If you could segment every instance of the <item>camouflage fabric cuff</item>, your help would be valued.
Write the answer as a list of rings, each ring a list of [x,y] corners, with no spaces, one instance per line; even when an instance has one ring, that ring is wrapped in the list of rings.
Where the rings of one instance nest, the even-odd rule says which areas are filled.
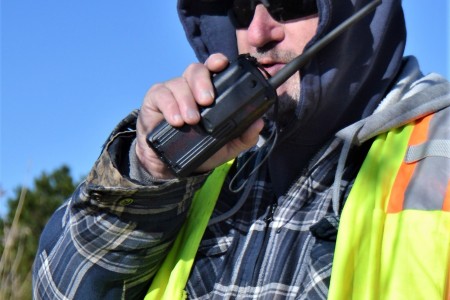
[[[138,163],[129,152],[134,151],[133,143],[136,136],[136,122],[139,111],[134,111],[119,123],[104,145],[102,153],[89,174],[86,181],[88,188],[96,190],[123,191],[138,190],[143,189],[148,191],[154,189],[165,187],[172,184],[178,184],[185,185],[187,181],[193,184],[202,183],[206,178],[207,174],[193,177],[188,180],[175,179],[169,180],[160,180],[152,178],[150,174],[143,176],[136,176],[136,172],[140,167],[135,165],[131,166],[129,165]],[[131,172],[134,176],[130,176]]]

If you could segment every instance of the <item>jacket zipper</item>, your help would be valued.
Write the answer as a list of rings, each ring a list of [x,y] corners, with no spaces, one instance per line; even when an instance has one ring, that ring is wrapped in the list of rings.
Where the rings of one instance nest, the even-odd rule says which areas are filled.
[[[270,205],[268,214],[264,219],[264,220],[266,224],[266,233],[268,229],[270,224],[273,220],[274,216],[274,214],[278,206],[277,202],[275,202]]]
[[[274,214],[278,206],[277,202],[275,201],[269,206],[269,210],[266,217],[263,219],[265,222],[264,239],[259,250],[258,256],[255,265],[253,272],[252,280],[256,278],[255,277],[261,268],[262,262],[264,259],[268,242],[270,238],[270,225],[272,222],[274,218]]]

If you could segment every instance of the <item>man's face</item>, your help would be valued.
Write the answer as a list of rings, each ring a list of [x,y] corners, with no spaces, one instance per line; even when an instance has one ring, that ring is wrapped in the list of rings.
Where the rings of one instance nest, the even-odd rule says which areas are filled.
[[[268,11],[261,3],[256,6],[253,18],[248,28],[240,29],[236,30],[238,49],[239,53],[249,53],[258,59],[259,63],[263,65],[267,72],[273,76],[277,72],[287,63],[297,56],[302,53],[305,46],[315,34],[318,26],[318,15],[314,15],[285,22],[278,22],[272,18]],[[295,110],[300,94],[300,80],[298,72],[276,90],[279,97],[279,113],[281,116],[290,114]]]

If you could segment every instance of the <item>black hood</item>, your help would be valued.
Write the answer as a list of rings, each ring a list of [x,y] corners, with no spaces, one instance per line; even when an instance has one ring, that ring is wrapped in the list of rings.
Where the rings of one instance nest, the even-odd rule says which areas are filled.
[[[357,23],[324,48],[305,66],[300,70],[301,78],[301,98],[298,105],[294,122],[289,128],[290,133],[282,142],[285,146],[290,144],[291,151],[303,155],[305,159],[340,129],[371,114],[394,81],[401,65],[406,37],[405,23],[400,0],[383,0],[376,10]],[[180,18],[188,38],[199,60],[203,62],[211,53],[222,52],[232,60],[237,54],[235,31],[227,16],[227,10],[232,0],[179,0],[178,7]],[[316,34],[307,46],[312,44],[350,16],[370,2],[369,0],[317,0],[319,11],[319,26]]]
[[[325,121],[326,127],[334,133],[338,127],[342,127],[371,113],[395,77],[401,64],[406,36],[404,19],[400,0],[384,0],[374,13],[360,21],[324,49],[301,70],[302,78],[302,87],[301,100],[297,109],[298,126],[308,126],[304,129],[313,130],[318,128],[325,129],[321,124]],[[221,52],[233,60],[237,55],[235,31],[228,18],[227,13],[231,0],[179,0],[178,7],[180,18],[188,39],[201,63],[212,53]],[[319,14],[319,26],[317,34],[309,44],[313,43],[370,1],[366,0],[318,0]],[[305,134],[313,140],[317,134]],[[304,142],[309,143],[307,138]]]

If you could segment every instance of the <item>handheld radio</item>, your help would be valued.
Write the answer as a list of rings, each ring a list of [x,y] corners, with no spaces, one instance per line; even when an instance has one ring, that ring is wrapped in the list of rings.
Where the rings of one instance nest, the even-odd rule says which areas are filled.
[[[147,143],[178,178],[190,175],[204,162],[228,142],[243,133],[248,127],[265,113],[275,102],[277,98],[276,89],[303,66],[321,49],[349,27],[372,11],[380,4],[382,0],[376,0],[371,2],[354,14],[301,54],[286,65],[272,77],[267,80],[260,70],[256,59],[248,55],[241,55],[223,71],[215,75],[212,80],[215,90],[216,97],[212,105],[202,109],[200,122],[195,125],[184,125],[180,127],[173,127],[164,120],[147,135]]]

